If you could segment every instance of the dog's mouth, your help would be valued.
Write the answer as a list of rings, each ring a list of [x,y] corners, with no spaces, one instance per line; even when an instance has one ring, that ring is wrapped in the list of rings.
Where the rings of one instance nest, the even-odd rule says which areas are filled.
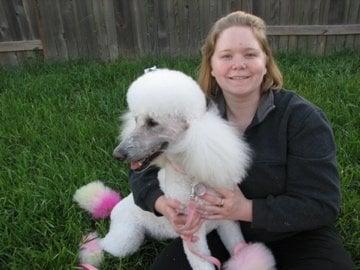
[[[151,162],[163,153],[166,148],[167,148],[168,144],[169,143],[165,142],[161,145],[160,149],[149,156],[139,160],[135,160],[130,162],[130,168],[133,170],[138,172],[143,170],[147,168],[151,163]]]
[[[148,167],[153,160],[163,153],[163,151],[160,151],[156,152],[150,156],[140,160],[132,161],[130,162],[130,166],[132,170],[137,171],[141,171]]]

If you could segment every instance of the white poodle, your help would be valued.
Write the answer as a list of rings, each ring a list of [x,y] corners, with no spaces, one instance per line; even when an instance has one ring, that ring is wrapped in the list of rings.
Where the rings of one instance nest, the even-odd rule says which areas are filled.
[[[163,69],[157,69],[141,76],[131,84],[127,94],[129,111],[125,114],[120,143],[112,153],[117,159],[130,161],[132,170],[141,171],[153,163],[161,168],[158,174],[161,189],[167,196],[178,200],[186,206],[190,206],[194,199],[196,189],[223,187],[230,189],[238,185],[245,176],[250,163],[249,148],[235,129],[219,116],[214,106],[207,106],[205,96],[196,82],[188,76],[178,71]],[[218,260],[211,256],[205,235],[215,229],[232,257],[225,265],[225,269],[242,269],[261,270],[274,269],[275,263],[270,251],[262,244],[245,244],[238,222],[226,220],[206,220],[196,234],[197,242],[184,241],[184,249],[193,270],[213,270],[215,266],[220,267]],[[134,203],[133,195],[129,194],[112,209],[110,229],[106,236],[98,241],[100,248],[115,256],[124,257],[137,251],[143,242],[146,234],[158,239],[174,238],[178,236],[166,218],[157,216],[141,209]],[[104,195],[102,183],[96,182],[83,187],[76,192],[74,199],[84,208],[96,215],[101,216],[97,211],[110,201],[104,203],[98,194],[99,188]],[[97,264],[88,256],[83,254],[83,263],[91,262]]]

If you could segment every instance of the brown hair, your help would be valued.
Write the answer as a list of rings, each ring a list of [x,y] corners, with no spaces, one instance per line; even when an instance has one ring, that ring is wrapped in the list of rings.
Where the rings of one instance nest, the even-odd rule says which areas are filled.
[[[214,52],[216,43],[219,36],[224,30],[234,26],[246,26],[251,28],[254,34],[267,58],[266,63],[267,72],[264,76],[261,86],[261,91],[264,92],[271,88],[275,89],[279,89],[282,87],[283,81],[282,75],[273,57],[266,35],[266,24],[262,19],[254,15],[241,11],[236,11],[225,16],[216,21],[210,30],[201,49],[202,59],[198,73],[198,82],[206,95],[211,95],[212,93],[218,86],[215,78],[211,76],[211,58]]]

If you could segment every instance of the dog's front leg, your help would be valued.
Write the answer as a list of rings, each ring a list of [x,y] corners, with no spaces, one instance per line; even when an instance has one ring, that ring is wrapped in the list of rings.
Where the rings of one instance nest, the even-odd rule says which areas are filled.
[[[105,237],[100,240],[100,246],[106,251],[113,255],[121,258],[125,256],[130,255],[137,251],[143,242],[145,235],[145,229],[144,225],[146,216],[144,216],[143,211],[137,206],[135,204],[133,200],[132,194],[130,194],[114,207],[111,214],[111,220],[109,232],[107,233]]]
[[[204,257],[210,257],[211,255],[207,242],[206,235],[205,226],[203,225],[196,234],[198,238],[196,242],[187,241],[183,240],[183,244],[185,253],[190,264],[193,270],[214,270],[215,268],[213,264]]]

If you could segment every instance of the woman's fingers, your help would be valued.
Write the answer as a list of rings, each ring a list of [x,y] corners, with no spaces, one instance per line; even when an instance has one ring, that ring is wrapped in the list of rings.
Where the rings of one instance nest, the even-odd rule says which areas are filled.
[[[205,194],[201,196],[201,200],[202,199],[205,201],[209,204],[217,206],[221,206],[222,205],[224,201],[223,200],[224,198],[217,195],[214,195],[209,193],[205,193]]]
[[[204,220],[204,219],[201,218],[199,214],[198,217],[194,218],[194,222],[187,228],[180,231],[180,234],[184,240],[184,237],[188,239],[192,239],[192,238],[196,233],[199,229],[202,224],[203,224]]]
[[[183,235],[185,237],[190,237],[198,231],[204,220],[202,216],[196,211],[191,215],[191,219],[189,221],[189,213],[186,213],[186,207],[179,202],[178,200],[165,197],[166,196],[161,196],[157,199],[156,203],[156,210],[165,216],[169,221],[172,225],[174,229],[179,235]],[[219,202],[221,204],[221,198]]]

